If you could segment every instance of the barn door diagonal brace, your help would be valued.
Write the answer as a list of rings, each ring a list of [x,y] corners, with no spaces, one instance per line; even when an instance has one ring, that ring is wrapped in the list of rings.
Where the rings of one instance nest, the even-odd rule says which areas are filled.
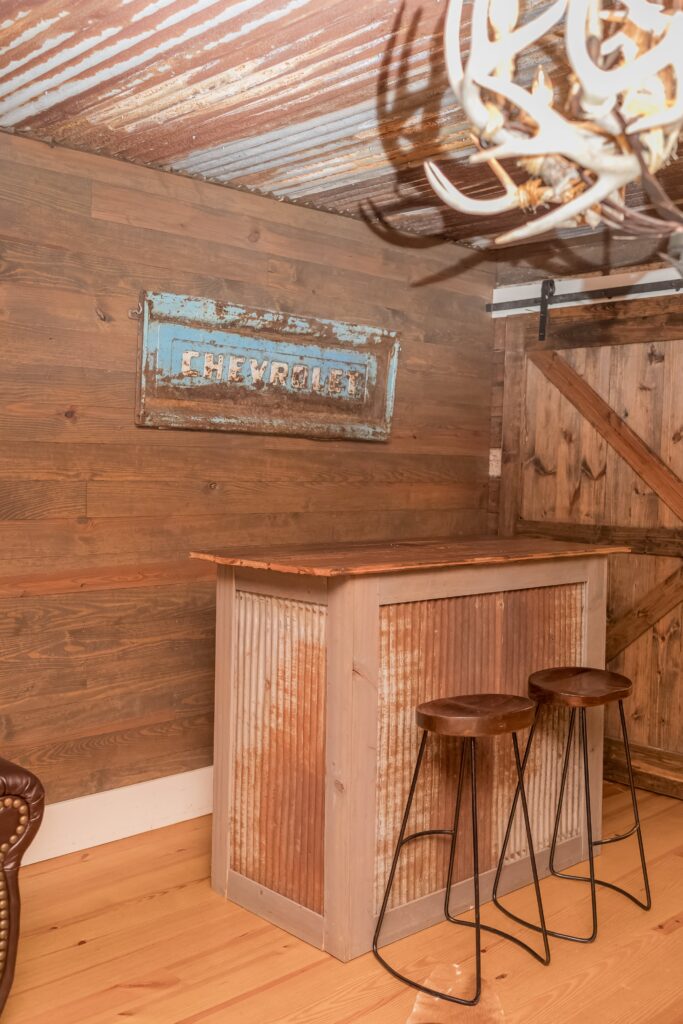
[[[646,484],[674,513],[679,519],[683,520],[683,482],[662,459],[658,456],[575,370],[555,352],[537,351],[529,353],[529,359],[596,430]]]

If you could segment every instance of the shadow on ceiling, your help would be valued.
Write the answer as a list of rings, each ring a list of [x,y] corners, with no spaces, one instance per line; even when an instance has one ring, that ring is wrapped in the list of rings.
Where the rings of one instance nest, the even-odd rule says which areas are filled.
[[[423,160],[437,156],[446,173],[455,171],[461,162],[443,157],[439,141],[439,115],[448,87],[442,51],[443,13],[429,35],[429,69],[426,81],[418,86],[411,86],[411,56],[418,38],[422,12],[420,7],[407,19],[405,1],[397,12],[381,62],[377,85],[376,109],[381,141],[386,158],[395,173],[394,200],[380,207],[369,199],[360,204],[359,213],[368,228],[385,242],[405,249],[426,250],[449,242],[467,246],[469,240],[461,237],[462,220],[431,192],[423,171]],[[500,248],[471,249],[450,267],[415,282],[414,287],[445,281],[484,262],[493,262],[501,268],[498,275],[501,280],[516,281],[552,277],[593,274],[605,269],[660,262],[661,240],[622,238],[605,230],[579,234],[553,233],[541,236],[526,244]],[[418,210],[436,215],[440,226],[426,234],[420,234],[393,223],[395,219]],[[506,218],[505,227],[510,226],[510,219]]]

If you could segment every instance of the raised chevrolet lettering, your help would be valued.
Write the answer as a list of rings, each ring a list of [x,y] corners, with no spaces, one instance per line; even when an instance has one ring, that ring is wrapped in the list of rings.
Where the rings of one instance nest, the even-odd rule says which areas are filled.
[[[201,378],[205,380],[257,387],[287,387],[294,390],[351,399],[363,399],[365,391],[365,376],[362,371],[337,367],[324,368],[320,366],[272,360],[260,360],[231,353],[227,358],[222,354],[217,355],[212,352],[202,352],[195,349],[188,349],[181,354],[181,377],[186,378]]]

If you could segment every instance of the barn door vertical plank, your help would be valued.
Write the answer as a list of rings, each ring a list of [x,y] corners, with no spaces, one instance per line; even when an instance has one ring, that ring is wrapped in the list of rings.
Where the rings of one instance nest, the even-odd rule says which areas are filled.
[[[498,534],[502,536],[513,536],[521,509],[522,489],[521,456],[523,441],[525,416],[526,358],[524,348],[524,317],[507,317],[505,324],[505,385],[503,398],[501,472]]]

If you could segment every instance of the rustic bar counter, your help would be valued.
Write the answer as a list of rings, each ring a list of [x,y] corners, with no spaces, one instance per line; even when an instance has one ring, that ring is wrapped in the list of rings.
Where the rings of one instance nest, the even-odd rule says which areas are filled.
[[[261,553],[193,553],[218,564],[214,813],[212,883],[216,891],[345,961],[369,950],[419,741],[413,713],[416,703],[440,696],[477,691],[524,693],[530,671],[572,662],[604,667],[606,555],[623,549],[520,539],[475,538],[471,540],[272,550]],[[407,846],[383,933],[387,939],[400,937],[441,919],[448,841],[437,837]],[[512,793],[514,768],[509,744],[496,739],[480,744],[479,835],[482,898],[487,899]],[[545,874],[567,720],[559,709],[544,716],[526,772],[538,865]],[[410,827],[450,828],[456,775],[456,742],[437,742],[425,765]],[[576,751],[561,830],[559,865],[575,863],[586,853]],[[531,879],[521,819],[512,833],[503,891],[526,884]],[[601,819],[602,712],[589,712],[594,823]],[[462,909],[472,904],[467,834],[463,833],[451,908]]]

